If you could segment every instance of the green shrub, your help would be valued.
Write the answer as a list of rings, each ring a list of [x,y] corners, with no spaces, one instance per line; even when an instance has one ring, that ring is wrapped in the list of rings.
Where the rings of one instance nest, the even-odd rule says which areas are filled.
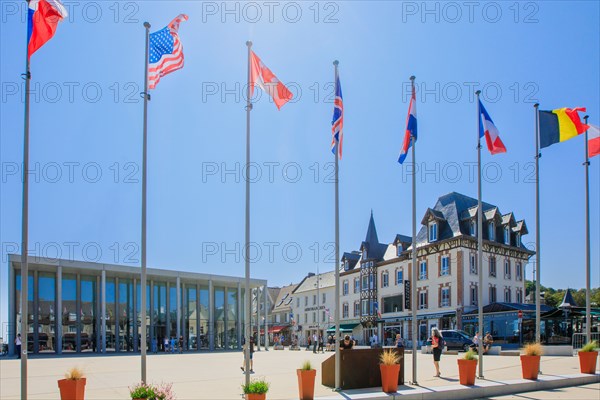
[[[463,359],[466,360],[478,360],[478,356],[476,352],[471,349],[464,354]]]
[[[269,388],[269,383],[267,382],[263,379],[252,380],[248,385],[242,385],[243,392],[246,394],[263,394],[268,392]]]
[[[301,370],[304,371],[308,371],[313,370],[311,363],[309,360],[305,360],[307,361],[304,361],[301,367]]]
[[[155,399],[156,397],[155,389],[152,385],[148,385],[144,383],[140,383],[130,389],[130,395],[132,399]]]
[[[581,352],[591,352],[596,351],[596,348],[598,348],[598,342],[594,340],[594,341],[588,343],[582,347]]]

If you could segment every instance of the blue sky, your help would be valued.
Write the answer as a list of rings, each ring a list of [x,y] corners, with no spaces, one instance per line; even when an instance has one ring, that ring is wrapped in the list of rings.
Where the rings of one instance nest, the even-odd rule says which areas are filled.
[[[411,233],[411,195],[408,171],[397,163],[409,99],[409,75],[416,75],[419,131],[417,162],[423,173],[418,175],[418,221],[439,196],[454,190],[476,198],[476,181],[470,177],[476,157],[476,112],[473,90],[483,89],[483,100],[509,152],[492,157],[484,151],[483,199],[526,221],[530,231],[523,242],[535,243],[535,188],[533,182],[534,102],[539,101],[542,109],[587,106],[591,123],[600,123],[600,84],[599,3],[586,1],[514,2],[477,2],[472,8],[463,2],[277,2],[269,9],[265,3],[227,3],[228,13],[221,2],[67,2],[72,16],[58,27],[57,35],[32,57],[31,164],[38,173],[30,178],[30,247],[35,254],[139,266],[142,112],[144,20],[158,31],[180,12],[190,16],[180,27],[186,67],[164,78],[153,92],[149,108],[148,264],[153,267],[236,275],[245,273],[240,251],[244,241],[244,196],[245,128],[246,40],[250,39],[262,60],[297,96],[279,112],[263,93],[252,110],[252,159],[260,176],[252,186],[251,240],[256,243],[252,273],[276,286],[299,281],[308,271],[331,270],[334,234],[331,135],[333,60],[338,58],[345,105],[344,157],[340,164],[341,252],[357,249],[364,237],[372,208],[381,241],[391,242],[397,233]],[[584,287],[584,202],[583,137],[545,149],[541,162],[542,284],[555,287]],[[23,115],[21,77],[24,67],[25,31],[24,2],[2,2],[1,65],[2,95],[0,153],[2,169],[0,219],[2,254],[0,277],[1,320],[6,322],[7,280],[6,253],[14,251],[21,234],[21,178]],[[593,286],[599,286],[599,158],[590,166]]]

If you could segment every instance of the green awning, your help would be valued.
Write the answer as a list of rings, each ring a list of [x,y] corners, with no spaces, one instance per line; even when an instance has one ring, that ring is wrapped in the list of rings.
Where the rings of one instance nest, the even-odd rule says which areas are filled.
[[[352,323],[348,324],[340,324],[340,332],[352,332],[352,331],[355,327],[359,325],[358,323]],[[335,325],[333,325],[326,331],[329,333],[335,333]]]

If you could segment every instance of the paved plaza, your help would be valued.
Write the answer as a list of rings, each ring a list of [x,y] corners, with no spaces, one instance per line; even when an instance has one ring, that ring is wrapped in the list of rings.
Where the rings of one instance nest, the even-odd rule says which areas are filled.
[[[240,399],[244,376],[240,368],[242,361],[242,352],[216,352],[200,354],[161,354],[148,356],[148,380],[155,383],[172,382],[178,399]],[[59,399],[57,381],[69,367],[78,366],[85,370],[87,378],[86,399],[128,399],[128,387],[140,380],[140,356],[107,356],[51,357],[29,358],[29,399]],[[267,399],[290,399],[297,398],[296,370],[304,360],[310,360],[317,368],[317,377],[315,397],[345,398],[342,394],[335,393],[331,389],[321,385],[320,363],[334,353],[314,354],[310,351],[288,351],[263,350],[254,354],[254,377],[264,377],[272,384]],[[442,357],[441,366],[442,378],[435,378],[431,355],[419,354],[419,383],[422,387],[433,388],[458,384],[457,355],[446,355]],[[485,356],[485,381],[503,381],[521,378],[519,358],[515,356]],[[0,396],[3,400],[18,399],[20,395],[20,365],[17,359],[1,358],[0,363]],[[544,375],[564,375],[577,374],[579,370],[577,357],[543,357],[541,368]],[[407,382],[411,380],[411,355],[407,354],[405,362]],[[375,389],[348,392],[355,394],[379,391]],[[406,386],[402,389],[409,389],[413,386]],[[597,395],[588,398],[598,399]],[[583,400],[587,397],[576,397]]]

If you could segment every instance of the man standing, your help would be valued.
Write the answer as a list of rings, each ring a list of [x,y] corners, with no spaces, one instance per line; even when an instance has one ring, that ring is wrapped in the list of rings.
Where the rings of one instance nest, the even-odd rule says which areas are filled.
[[[19,333],[16,338],[15,341],[16,349],[18,357],[19,360],[21,357],[21,349],[22,347],[21,334]]]
[[[313,349],[313,353],[317,354],[318,342],[318,337],[316,333],[314,333],[312,337]]]

